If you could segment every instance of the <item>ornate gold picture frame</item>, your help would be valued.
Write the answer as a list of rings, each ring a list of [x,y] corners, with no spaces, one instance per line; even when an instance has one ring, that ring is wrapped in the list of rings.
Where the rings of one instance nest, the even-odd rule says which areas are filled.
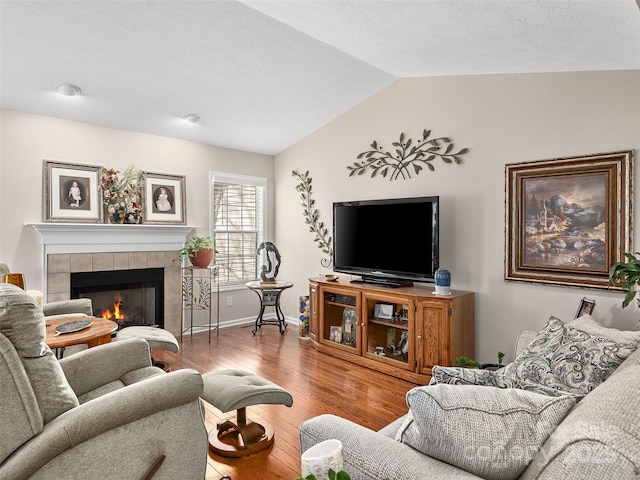
[[[610,285],[608,272],[612,265],[623,260],[623,253],[632,250],[632,213],[633,151],[625,151],[513,164],[506,165],[506,214],[505,279],[510,280],[602,289],[619,287]]]

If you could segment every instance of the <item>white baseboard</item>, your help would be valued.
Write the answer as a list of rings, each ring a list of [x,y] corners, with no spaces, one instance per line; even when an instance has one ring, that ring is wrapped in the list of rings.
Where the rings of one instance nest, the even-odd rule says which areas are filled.
[[[220,322],[220,329],[242,326],[251,325],[255,325],[255,317],[246,317],[244,318],[236,319]],[[194,326],[191,332],[186,332],[182,334],[185,336],[190,335],[192,331],[194,334],[198,333],[207,332],[207,326]],[[285,321],[290,325],[299,325],[299,319],[285,316]],[[265,316],[262,318],[271,320],[276,318],[275,314],[270,314]]]

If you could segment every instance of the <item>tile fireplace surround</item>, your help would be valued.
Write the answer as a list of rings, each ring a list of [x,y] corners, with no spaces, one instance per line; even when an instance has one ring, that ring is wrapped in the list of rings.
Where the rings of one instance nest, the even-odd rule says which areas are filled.
[[[130,270],[148,268],[164,268],[164,317],[165,328],[175,334],[180,333],[181,301],[181,277],[180,264],[173,261],[184,244],[186,236],[196,227],[192,226],[80,224],[30,223],[42,235],[43,257],[43,288],[46,301],[66,300],[70,298],[70,273],[99,271]]]

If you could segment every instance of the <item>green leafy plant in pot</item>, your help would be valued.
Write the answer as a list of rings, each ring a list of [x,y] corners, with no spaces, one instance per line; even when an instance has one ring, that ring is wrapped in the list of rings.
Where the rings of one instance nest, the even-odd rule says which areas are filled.
[[[182,262],[184,257],[188,257],[192,265],[196,267],[203,268],[207,267],[213,259],[215,253],[218,253],[215,249],[215,241],[210,237],[203,237],[193,236],[178,253],[178,258],[175,260]]]
[[[349,474],[342,470],[336,473],[333,469],[329,469],[327,476],[329,480],[351,480]],[[322,479],[317,479],[315,475],[311,474],[305,477],[298,477],[298,480],[320,480]]]
[[[627,291],[622,305],[625,309],[637,295],[638,291],[635,287],[640,285],[640,252],[636,252],[632,253],[624,253],[624,255],[628,261],[615,263],[610,269],[609,276],[611,283],[615,284],[620,282],[620,285],[622,289]]]
[[[351,480],[351,479],[348,473],[342,470],[336,473],[333,469],[329,469],[327,476],[328,480]],[[317,479],[315,475],[311,474],[305,477],[298,477],[298,480],[323,480],[321,479]],[[390,480],[386,478],[382,480]]]
[[[505,354],[503,352],[499,351],[497,353],[498,360],[498,364],[489,363],[481,364],[481,368],[483,369],[495,371],[505,366],[502,363]]]
[[[470,368],[480,368],[480,364],[476,361],[468,357],[464,356],[459,356],[454,359],[454,365],[459,367]]]

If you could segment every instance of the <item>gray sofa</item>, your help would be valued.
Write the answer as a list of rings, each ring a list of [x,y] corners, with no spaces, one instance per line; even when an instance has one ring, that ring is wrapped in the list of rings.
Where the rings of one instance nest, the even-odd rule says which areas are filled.
[[[45,343],[45,325],[42,312],[29,294],[12,285],[0,284],[0,480],[45,479],[81,479],[86,480],[129,479],[201,479],[205,477],[208,444],[200,396],[203,390],[203,379],[197,371],[188,369],[167,373],[151,365],[149,346],[144,339],[132,339],[91,348],[58,361]]]
[[[516,477],[502,476],[488,476],[484,478],[507,478],[563,480],[577,479],[610,480],[638,479],[640,471],[640,409],[637,404],[640,399],[640,348],[627,358],[608,378],[579,401],[546,439],[540,448],[532,453],[533,459]],[[463,469],[429,456],[397,440],[399,432],[405,424],[405,416],[376,432],[334,415],[322,415],[304,422],[300,428],[301,451],[305,451],[312,446],[324,440],[336,438],[342,441],[344,450],[344,470],[348,472],[353,480],[394,480],[483,478]],[[516,345],[516,357],[538,333],[528,331],[521,334]],[[462,456],[467,445],[463,441],[455,447]],[[528,435],[527,425],[522,425],[522,435]],[[482,389],[501,390],[483,385]]]

